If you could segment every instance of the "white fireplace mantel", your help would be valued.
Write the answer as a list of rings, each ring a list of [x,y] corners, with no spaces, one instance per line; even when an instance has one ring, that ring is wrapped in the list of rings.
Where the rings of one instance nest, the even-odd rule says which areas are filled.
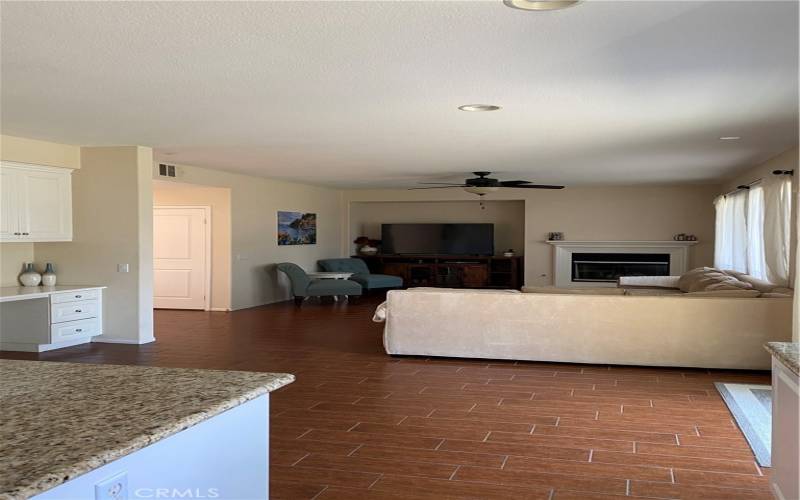
[[[697,241],[677,241],[673,240],[659,241],[583,241],[549,240],[544,243],[555,246],[554,267],[555,272],[554,281],[555,287],[578,287],[617,286],[613,283],[596,283],[572,282],[572,253],[666,253],[670,255],[670,275],[679,275],[686,272],[688,264],[688,248],[698,243]]]

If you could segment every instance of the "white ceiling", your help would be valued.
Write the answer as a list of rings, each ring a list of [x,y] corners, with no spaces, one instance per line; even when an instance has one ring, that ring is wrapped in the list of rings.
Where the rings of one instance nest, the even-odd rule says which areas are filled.
[[[459,179],[472,170],[494,170],[501,178],[572,184],[682,182],[710,182],[762,161],[798,143],[798,3],[793,1],[615,2],[588,0],[578,6],[558,12],[528,12],[507,8],[500,1],[438,2],[260,2],[217,3],[169,2],[2,2],[2,132],[8,134],[85,145],[153,145],[160,160],[344,187],[412,186],[417,180]],[[501,111],[482,113],[459,112],[456,106],[476,102],[502,105]],[[742,136],[740,141],[719,141],[720,136]]]

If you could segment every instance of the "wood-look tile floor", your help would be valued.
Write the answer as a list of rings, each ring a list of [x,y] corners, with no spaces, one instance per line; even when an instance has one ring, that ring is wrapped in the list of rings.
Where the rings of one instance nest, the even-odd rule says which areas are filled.
[[[271,499],[435,499],[450,498],[592,500],[624,498],[741,499],[769,499],[768,469],[761,469],[712,384],[716,381],[769,383],[769,373],[452,359],[389,357],[382,352],[381,326],[369,321],[379,296],[353,304],[309,303],[298,309],[288,302],[230,313],[155,311],[157,343],[141,346],[93,344],[40,354],[0,352],[3,357],[81,362],[286,372],[297,374],[297,382],[271,395]]]

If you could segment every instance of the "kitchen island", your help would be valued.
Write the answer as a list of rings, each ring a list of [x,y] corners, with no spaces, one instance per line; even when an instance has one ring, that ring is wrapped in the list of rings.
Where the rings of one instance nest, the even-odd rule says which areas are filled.
[[[766,350],[772,355],[772,448],[771,452],[772,472],[770,476],[770,484],[775,497],[779,500],[800,499],[800,344],[790,342],[770,342],[765,345]]]
[[[35,498],[39,499],[154,498],[159,489],[172,497],[258,499],[268,498],[268,431],[269,393],[293,381],[294,375],[266,373],[8,360],[0,361],[0,499]],[[128,496],[112,496],[123,490]]]

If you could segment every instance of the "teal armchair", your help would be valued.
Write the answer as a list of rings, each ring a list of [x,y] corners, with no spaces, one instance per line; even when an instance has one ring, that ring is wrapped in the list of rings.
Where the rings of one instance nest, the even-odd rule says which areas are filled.
[[[403,280],[401,277],[381,274],[372,274],[363,260],[356,258],[336,258],[334,259],[325,259],[318,261],[318,264],[323,271],[330,272],[344,272],[353,273],[349,280],[360,284],[365,290],[369,290],[385,288],[398,288],[403,286]]]
[[[320,279],[311,279],[302,268],[292,263],[279,263],[276,267],[288,277],[291,285],[291,290],[296,304],[301,305],[305,298],[313,296],[319,297],[328,296],[360,296],[362,293],[362,286],[356,282],[348,280]]]

